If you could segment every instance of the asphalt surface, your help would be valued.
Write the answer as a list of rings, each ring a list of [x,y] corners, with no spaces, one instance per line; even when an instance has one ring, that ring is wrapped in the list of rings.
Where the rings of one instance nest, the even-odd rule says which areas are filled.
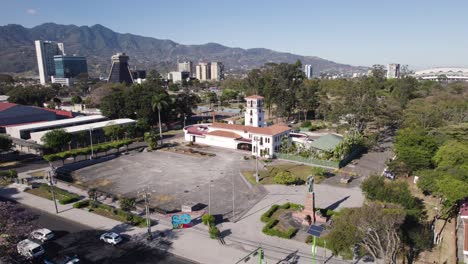
[[[32,208],[21,205],[24,208],[37,216],[36,223],[39,227],[44,227],[50,229],[54,232],[55,238],[50,241],[43,244],[45,251],[45,259],[54,259],[55,257],[64,255],[71,256],[75,255],[80,259],[80,263],[150,263],[173,264],[190,264],[192,262],[178,258],[172,255],[147,246],[143,243],[137,241],[133,241],[126,237],[122,243],[116,246],[108,245],[98,239],[103,231],[90,229],[90,227],[66,220],[51,214]],[[33,263],[43,263],[44,259],[39,259]]]

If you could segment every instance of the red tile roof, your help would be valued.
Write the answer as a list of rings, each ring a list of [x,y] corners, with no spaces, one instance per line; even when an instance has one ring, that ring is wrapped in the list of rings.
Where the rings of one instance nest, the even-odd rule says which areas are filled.
[[[264,97],[257,95],[252,95],[250,96],[244,98],[246,99],[264,99]]]
[[[242,138],[241,136],[233,132],[219,130],[215,130],[215,131],[208,132],[207,135],[216,136],[231,138],[238,139]]]
[[[0,111],[3,111],[8,109],[17,105],[17,104],[7,102],[4,102],[0,103]]]
[[[57,115],[58,115],[70,118],[74,117],[72,112],[67,111],[63,110],[55,109],[45,108],[41,108],[39,109],[43,109],[47,111],[53,112]]]
[[[234,130],[248,132],[256,134],[269,135],[275,135],[291,130],[290,128],[284,125],[282,125],[276,124],[271,126],[265,127],[256,127],[248,126],[233,124],[217,123],[213,123],[211,127],[216,128]]]

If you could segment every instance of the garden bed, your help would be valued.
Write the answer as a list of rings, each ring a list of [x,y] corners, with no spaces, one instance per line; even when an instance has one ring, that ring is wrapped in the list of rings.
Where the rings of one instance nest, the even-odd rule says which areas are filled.
[[[266,212],[261,216],[261,221],[267,223],[261,231],[267,235],[274,236],[290,239],[295,236],[299,229],[291,225],[288,220],[293,212],[300,210],[303,208],[301,205],[291,203],[287,203],[283,205],[274,205]]]
[[[164,150],[177,153],[182,154],[199,157],[213,157],[217,154],[205,152],[197,150],[191,148],[187,148],[176,147],[172,148],[168,148]]]
[[[72,193],[69,192],[65,190],[54,186],[53,188],[55,193],[55,197],[61,205],[62,204],[68,204],[80,200],[80,196],[76,194]],[[42,197],[47,199],[52,200],[53,198],[51,191],[51,186],[43,183],[36,188],[32,188],[25,191],[34,195]]]
[[[78,202],[73,205],[74,208],[79,208],[84,209],[88,211],[117,221],[140,227],[146,227],[146,219],[142,217],[111,206],[94,201],[90,200],[84,200],[79,202]]]

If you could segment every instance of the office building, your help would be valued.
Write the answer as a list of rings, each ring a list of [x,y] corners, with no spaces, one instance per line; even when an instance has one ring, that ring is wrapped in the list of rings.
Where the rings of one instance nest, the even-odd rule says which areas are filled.
[[[59,55],[65,55],[63,43],[59,43],[51,41],[36,40],[35,43],[36,52],[40,82],[43,85],[50,81],[50,76],[55,75],[55,69],[54,56]]]
[[[83,73],[86,74],[88,73],[86,58],[81,56],[75,56],[56,55],[54,58],[55,71],[54,78],[74,78]]]
[[[108,83],[125,83],[128,85],[132,84],[133,82],[132,74],[131,74],[128,63],[129,57],[124,53],[117,53],[111,57],[112,63],[112,64],[108,80]]]
[[[388,64],[387,67],[387,79],[398,78],[400,78],[400,64]]]
[[[210,73],[210,79],[215,81],[219,81],[224,79],[224,65],[220,62],[211,62]]]
[[[192,76],[193,70],[193,63],[190,61],[187,61],[183,62],[178,62],[177,71],[180,72],[188,72],[190,76]]]
[[[307,79],[312,79],[313,77],[313,69],[312,65],[308,64],[307,63],[304,67],[304,72]]]
[[[210,63],[199,63],[196,67],[196,78],[201,81],[207,81],[211,79],[211,75]]]
[[[190,76],[189,72],[172,72],[168,73],[168,80],[170,80],[174,83],[179,83],[186,79],[190,77]]]
[[[452,82],[459,81],[463,81],[468,82],[468,68],[433,68],[429,69],[417,71],[413,74],[413,78],[414,77],[421,80],[442,81]]]

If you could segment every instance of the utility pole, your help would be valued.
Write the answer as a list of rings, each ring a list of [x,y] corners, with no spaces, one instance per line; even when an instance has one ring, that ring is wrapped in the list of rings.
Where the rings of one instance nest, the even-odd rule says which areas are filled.
[[[151,241],[152,239],[151,225],[150,212],[150,207],[149,202],[150,194],[148,190],[146,189],[145,188],[142,194],[142,195],[144,199],[145,205],[146,220],[147,226],[147,231],[148,235],[147,240]]]
[[[53,182],[53,178],[55,175],[55,169],[52,164],[53,163],[50,163],[51,169],[48,173],[49,175],[49,183],[52,195],[52,199],[54,203],[56,212],[57,215],[58,213],[58,209],[57,202],[56,200],[54,187]]]
[[[210,216],[211,214],[211,175],[209,181],[208,200],[208,212]]]
[[[254,139],[256,143],[256,149],[255,153],[256,163],[256,173],[255,175],[256,183],[260,182],[259,181],[259,177],[258,166],[258,151],[259,153],[258,148],[258,138],[256,137],[254,137]]]
[[[232,216],[233,214],[232,220],[233,224],[235,221],[235,191],[234,186],[235,188],[234,179],[234,174],[231,174],[232,186]]]
[[[89,127],[90,138],[91,148],[91,153],[90,160],[94,159],[93,158],[93,145],[92,136],[92,132],[93,128],[91,127]]]

